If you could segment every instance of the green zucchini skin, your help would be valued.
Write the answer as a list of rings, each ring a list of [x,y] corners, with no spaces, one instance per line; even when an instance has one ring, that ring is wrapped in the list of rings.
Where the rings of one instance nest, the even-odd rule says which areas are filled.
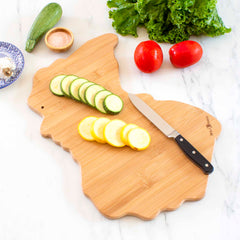
[[[119,96],[112,93],[112,94],[107,95],[104,100],[103,103],[103,107],[107,114],[115,115],[116,114],[120,113],[122,111],[123,107],[124,104],[122,99]],[[110,98],[113,98],[111,97],[116,97],[119,101],[120,103],[121,101],[121,105],[120,108],[116,109],[112,109],[112,108],[110,109],[107,102]]]
[[[62,10],[61,6],[57,3],[50,3],[44,7],[38,15],[34,21],[29,31],[26,43],[25,50],[28,52],[32,52],[34,48],[39,41],[47,31],[51,29],[60,19],[62,15]]]

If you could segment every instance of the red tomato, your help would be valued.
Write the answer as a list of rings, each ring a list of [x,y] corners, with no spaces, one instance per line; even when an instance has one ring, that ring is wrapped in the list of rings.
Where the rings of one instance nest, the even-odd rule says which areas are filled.
[[[188,40],[176,44],[171,47],[169,51],[170,59],[171,63],[176,67],[178,68],[182,68],[187,67],[196,63],[201,59],[203,52],[201,45],[194,41]]]
[[[148,41],[144,41],[139,44],[136,48],[134,54],[134,59],[137,66],[141,71],[147,73],[151,73],[159,69],[162,64],[163,59],[163,55],[161,47],[155,41],[149,40]]]

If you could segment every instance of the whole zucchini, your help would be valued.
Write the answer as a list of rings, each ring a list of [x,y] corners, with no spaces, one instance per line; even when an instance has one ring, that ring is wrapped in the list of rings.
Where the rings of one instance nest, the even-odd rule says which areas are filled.
[[[44,7],[38,15],[32,25],[27,38],[25,49],[28,52],[32,52],[32,51],[36,45],[46,32],[52,28],[60,19],[62,15],[62,10],[61,6],[57,3],[50,3]]]

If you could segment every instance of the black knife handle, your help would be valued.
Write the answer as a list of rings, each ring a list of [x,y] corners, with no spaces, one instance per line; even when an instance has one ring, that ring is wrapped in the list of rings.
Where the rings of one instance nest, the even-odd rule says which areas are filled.
[[[179,146],[188,157],[206,174],[208,174],[212,173],[214,169],[210,162],[202,155],[201,155],[199,151],[192,146],[183,136],[179,134],[175,139],[176,141]]]

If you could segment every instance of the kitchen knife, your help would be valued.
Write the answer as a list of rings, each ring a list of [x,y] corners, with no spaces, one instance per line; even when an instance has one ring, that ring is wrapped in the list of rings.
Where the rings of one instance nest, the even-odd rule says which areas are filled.
[[[162,118],[149,106],[142,100],[138,97],[136,95],[128,93],[129,97],[134,106],[146,117],[163,133],[169,138],[174,138],[175,140],[178,145],[182,150],[205,174],[209,174],[213,172],[214,169],[210,162],[193,146],[179,133],[172,127]]]

